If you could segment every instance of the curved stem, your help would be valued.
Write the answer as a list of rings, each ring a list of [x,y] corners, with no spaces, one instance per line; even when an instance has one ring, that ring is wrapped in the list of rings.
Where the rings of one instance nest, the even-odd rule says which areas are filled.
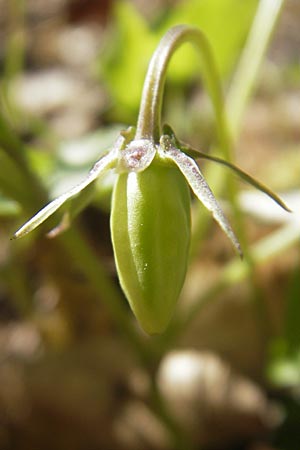
[[[228,129],[224,112],[224,103],[222,89],[218,72],[211,48],[208,41],[202,31],[197,28],[185,25],[179,25],[170,29],[161,40],[150,62],[144,85],[141,102],[135,139],[148,139],[158,142],[161,134],[161,117],[162,103],[164,87],[168,65],[172,56],[178,47],[185,43],[192,43],[200,50],[203,62],[203,74],[204,82],[209,92],[215,112],[218,135],[224,157],[230,159],[231,154],[230,141],[228,134]]]

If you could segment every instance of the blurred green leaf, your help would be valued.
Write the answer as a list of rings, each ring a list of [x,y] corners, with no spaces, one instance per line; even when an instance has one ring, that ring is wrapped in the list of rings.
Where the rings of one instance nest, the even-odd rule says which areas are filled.
[[[225,77],[231,72],[238,53],[244,41],[252,21],[258,1],[256,0],[249,0],[245,3],[238,0],[190,0],[183,2],[179,2],[177,6],[173,9],[166,23],[163,28],[165,30],[171,26],[180,23],[186,23],[200,27],[208,39],[213,49],[216,60],[221,76]],[[197,56],[194,51],[189,48],[182,49],[182,55],[176,56],[170,70],[172,78],[181,78],[184,82],[197,68]]]
[[[26,189],[28,179],[25,173],[20,170],[20,169],[8,155],[0,148],[0,165],[1,169],[0,174],[0,191],[4,196],[21,204],[26,208],[30,208],[32,204],[32,192],[28,189]]]
[[[297,350],[291,351],[287,340],[285,336],[281,336],[281,337],[274,339],[271,345],[270,360],[269,364],[267,368],[267,374],[272,383],[279,386],[290,387],[294,386],[299,385],[300,381],[300,347],[297,352]]]
[[[7,217],[16,216],[21,212],[21,208],[19,204],[16,202],[3,196],[4,195],[0,195],[0,216],[3,217]]]
[[[277,357],[275,361],[270,365],[269,370],[269,377],[273,383],[280,386],[289,387],[300,385],[300,352],[292,357],[284,356],[286,357]]]
[[[106,46],[106,50],[99,60],[99,68],[110,92],[119,109],[126,108],[132,113],[136,113],[139,104],[143,81],[151,55],[160,38],[171,26],[182,23],[198,26],[204,31],[212,46],[221,75],[225,77],[229,75],[232,69],[239,51],[245,39],[254,15],[258,0],[249,0],[245,3],[238,0],[187,0],[179,3],[173,7],[157,27],[153,27],[135,8],[133,4],[127,1],[118,1],[115,5],[115,27],[110,40]],[[182,83],[199,72],[199,57],[191,46],[185,46],[179,50],[171,64],[169,72],[169,80]]]
[[[130,110],[135,112],[139,103],[142,90],[142,83],[145,75],[148,62],[157,42],[156,36],[151,32],[147,23],[130,2],[121,1],[115,3],[115,28],[106,47],[106,53],[101,55],[100,66],[101,73],[114,99],[120,106],[124,106]]]
[[[300,311],[300,265],[298,265],[294,271],[291,277],[290,283],[289,290],[287,294],[287,301],[285,321],[285,335],[288,345],[288,350],[293,353],[293,352],[298,350],[300,353],[300,329],[299,325]],[[299,372],[299,378],[300,376],[300,370]]]
[[[273,383],[283,386],[300,386],[300,329],[299,325],[300,309],[300,265],[298,265],[291,277],[289,288],[286,298],[286,307],[284,321],[284,327],[282,335],[274,340],[271,347],[270,363],[268,369],[268,374]]]

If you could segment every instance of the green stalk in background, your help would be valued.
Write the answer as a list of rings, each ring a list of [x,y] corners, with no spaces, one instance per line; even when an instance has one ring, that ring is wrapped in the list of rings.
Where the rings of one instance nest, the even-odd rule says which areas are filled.
[[[277,22],[285,0],[260,0],[258,8],[247,41],[240,58],[226,97],[227,115],[232,138],[234,143],[238,138],[241,127],[241,123],[249,98],[255,87],[261,65],[265,55],[273,32]]]

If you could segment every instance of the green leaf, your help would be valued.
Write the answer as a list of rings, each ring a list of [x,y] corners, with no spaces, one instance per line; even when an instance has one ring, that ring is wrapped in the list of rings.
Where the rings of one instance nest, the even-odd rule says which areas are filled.
[[[149,59],[157,41],[157,37],[151,33],[147,23],[130,2],[121,1],[115,3],[114,13],[115,23],[115,29],[107,46],[104,54],[102,54],[99,63],[100,72],[105,81],[119,108],[124,106],[135,113],[139,103],[142,90],[142,85]]]
[[[136,113],[138,106],[144,77],[149,60],[157,42],[170,27],[183,23],[200,27],[204,32],[213,48],[219,70],[222,76],[227,77],[230,73],[236,60],[237,55],[244,42],[252,21],[258,0],[249,0],[245,3],[238,0],[185,0],[171,7],[158,26],[154,27],[139,13],[131,2],[121,1],[115,3],[114,16],[114,30],[99,61],[98,68],[108,88],[118,107],[118,114],[124,108],[132,113]],[[180,49],[172,60],[169,75],[169,80],[182,83],[199,73],[199,58],[192,46],[188,45]]]
[[[222,76],[227,76],[230,72],[236,60],[237,55],[244,41],[251,24],[258,1],[254,0],[241,1],[239,0],[191,0],[180,2],[173,8],[168,20],[164,25],[165,30],[175,24],[184,23],[200,27],[208,39],[213,49],[219,71]],[[183,80],[197,69],[198,65],[194,51],[187,47],[179,54],[171,67],[172,76]]]
[[[21,209],[20,205],[16,202],[1,195],[0,196],[0,216],[3,217],[7,217],[16,216],[20,213]]]
[[[5,152],[0,148],[0,192],[8,198],[17,202],[23,205],[27,209],[31,209],[32,205],[32,193],[29,189],[25,189],[28,184],[28,180],[26,176],[15,163],[11,157]]]

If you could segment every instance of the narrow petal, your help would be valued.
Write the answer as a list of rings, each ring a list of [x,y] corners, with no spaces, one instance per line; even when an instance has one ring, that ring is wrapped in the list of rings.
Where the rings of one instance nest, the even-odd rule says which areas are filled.
[[[118,155],[118,149],[116,145],[109,153],[97,161],[90,171],[85,179],[80,183],[72,188],[67,192],[61,195],[57,198],[47,205],[28,221],[18,230],[15,233],[13,237],[15,239],[22,237],[32,231],[42,223],[56,211],[68,200],[77,195],[90,184],[94,181],[104,172],[113,166],[116,162]]]
[[[186,144],[179,141],[171,127],[169,125],[165,124],[163,128],[163,132],[170,137],[172,144],[186,154],[191,157],[195,159],[199,159],[200,158],[215,162],[228,168],[241,178],[241,179],[265,194],[275,202],[283,209],[288,212],[292,212],[290,209],[278,195],[265,185],[248,174],[235,165],[219,157],[213,156],[195,149]]]
[[[184,153],[177,149],[171,144],[169,139],[166,136],[161,143],[162,151],[162,156],[171,160],[176,164],[185,177],[195,195],[212,214],[215,219],[231,241],[238,253],[242,256],[242,251],[239,242],[232,229],[221,208],[208,185],[195,161]]]
[[[183,152],[195,158],[200,158],[215,162],[221,165],[225,166],[231,170],[237,175],[244,181],[251,185],[265,194],[275,202],[283,209],[288,212],[292,212],[290,209],[278,195],[265,185],[248,174],[233,164],[221,158],[204,153],[197,150],[190,149],[189,147],[184,146],[180,146]]]

